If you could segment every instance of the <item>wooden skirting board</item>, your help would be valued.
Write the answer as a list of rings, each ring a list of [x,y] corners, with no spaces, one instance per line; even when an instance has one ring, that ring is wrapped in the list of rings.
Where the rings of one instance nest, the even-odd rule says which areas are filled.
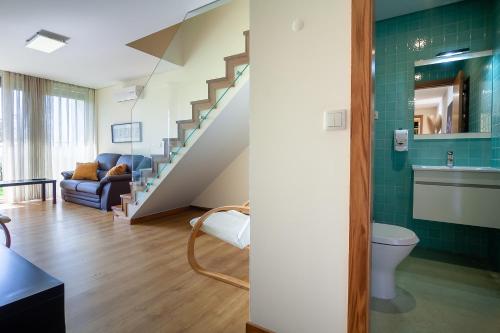
[[[141,217],[135,218],[130,219],[126,214],[128,214],[127,209],[127,203],[117,206],[113,206],[112,209],[115,221],[119,221],[126,222],[132,224],[138,224],[167,217],[181,213],[187,210],[200,210],[200,215],[211,209],[208,208],[201,207],[195,206],[189,206],[181,207]],[[203,234],[201,231],[199,235]]]
[[[257,325],[250,322],[247,322],[246,325],[246,333],[277,333]]]
[[[141,217],[135,218],[130,219],[130,224],[137,224],[162,218],[175,215],[193,209],[189,206],[185,206],[187,207],[182,207],[162,212],[156,213],[149,215]]]
[[[216,207],[214,207],[212,208],[199,206],[195,205],[191,205],[190,207],[195,208],[201,210],[208,211],[214,208]]]

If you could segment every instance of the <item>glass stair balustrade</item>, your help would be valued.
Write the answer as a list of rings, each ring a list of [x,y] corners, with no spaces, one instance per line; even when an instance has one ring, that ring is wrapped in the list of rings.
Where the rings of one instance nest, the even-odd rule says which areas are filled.
[[[197,125],[195,128],[182,129],[178,130],[184,134],[177,138],[167,138],[163,139],[165,149],[163,155],[153,155],[154,163],[155,167],[153,169],[154,174],[153,177],[149,177],[142,191],[146,192],[150,191],[155,184],[155,181],[171,170],[171,164],[177,159],[181,158],[183,152],[189,149],[190,145],[195,139],[206,123],[211,120],[210,116],[215,112],[230,90],[235,87],[238,82],[249,69],[249,64],[245,64],[235,68],[234,78],[230,86],[224,89],[218,89],[216,92],[216,102],[204,110],[199,110]],[[177,123],[184,124],[184,120]]]
[[[231,99],[230,93],[249,71],[249,31],[244,32],[245,40],[245,52],[223,58],[226,64],[226,76],[216,79],[207,80],[208,90],[208,99],[191,102],[191,119],[184,119],[176,120],[177,136],[168,136],[162,139],[162,144],[153,149],[149,148],[150,154],[143,153],[152,159],[150,167],[139,171],[140,177],[134,180],[131,189],[137,192],[147,193],[153,189],[156,183],[172,169],[172,164],[181,158],[199,136],[203,129],[210,125],[219,107]],[[150,101],[145,101],[140,105],[135,105],[132,114],[132,122],[139,121],[141,106],[148,106],[156,104]],[[132,144],[132,154],[139,154],[143,151],[147,151],[142,144]],[[131,196],[135,199],[130,202],[138,206],[143,200],[146,195],[140,194]],[[152,76],[148,79],[146,86],[155,82],[156,78]],[[172,120],[169,114],[168,123]],[[172,126],[168,126],[168,134]]]

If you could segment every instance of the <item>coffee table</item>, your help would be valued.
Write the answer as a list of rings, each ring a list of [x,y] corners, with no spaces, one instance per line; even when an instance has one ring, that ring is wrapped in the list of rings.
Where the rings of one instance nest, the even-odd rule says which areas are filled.
[[[18,180],[6,181],[0,181],[0,188],[5,187],[20,186],[41,184],[42,196],[42,201],[46,201],[46,189],[44,185],[52,183],[52,188],[53,204],[56,204],[56,180],[52,179],[44,178],[35,178],[31,179]]]
[[[48,274],[10,249],[0,245],[0,332],[49,332],[54,333],[65,332],[64,289],[64,283]]]

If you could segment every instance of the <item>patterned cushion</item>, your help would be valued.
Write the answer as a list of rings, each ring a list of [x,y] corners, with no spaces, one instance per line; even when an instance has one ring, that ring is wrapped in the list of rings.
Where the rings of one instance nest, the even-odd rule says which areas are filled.
[[[119,164],[113,167],[107,172],[106,176],[113,176],[125,174],[125,173],[127,169],[127,164],[123,163],[121,164]]]
[[[97,175],[98,162],[90,162],[88,163],[77,163],[76,166],[74,173],[72,177],[73,180],[98,180]]]

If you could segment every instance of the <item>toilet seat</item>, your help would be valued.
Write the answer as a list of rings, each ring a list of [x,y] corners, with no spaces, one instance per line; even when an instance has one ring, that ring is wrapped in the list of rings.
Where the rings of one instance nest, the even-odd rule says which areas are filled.
[[[408,246],[417,244],[419,241],[419,239],[415,233],[409,229],[398,226],[386,224],[378,223],[372,223],[372,238],[371,242],[381,244],[395,246]]]

